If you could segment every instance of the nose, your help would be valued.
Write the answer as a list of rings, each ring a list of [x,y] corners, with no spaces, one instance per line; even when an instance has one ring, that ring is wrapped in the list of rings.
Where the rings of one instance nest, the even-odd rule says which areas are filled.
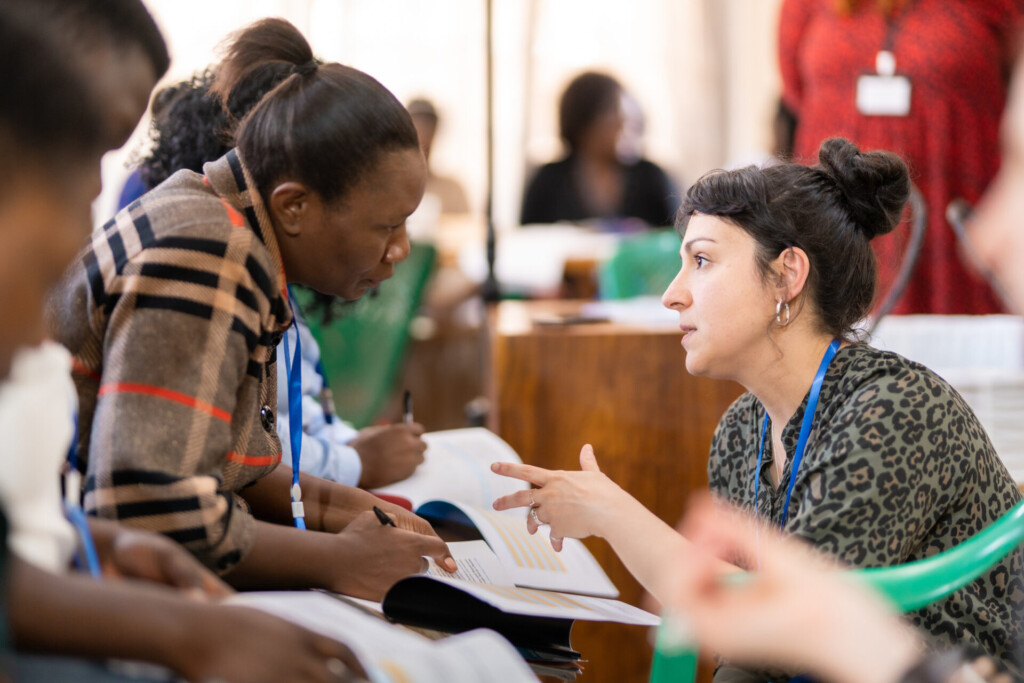
[[[384,263],[396,264],[406,259],[409,255],[411,247],[404,223],[400,229],[396,231],[385,252],[384,259]]]
[[[692,303],[692,298],[685,282],[685,275],[682,268],[681,268],[662,296],[662,304],[667,308],[675,310],[680,310],[688,306]]]

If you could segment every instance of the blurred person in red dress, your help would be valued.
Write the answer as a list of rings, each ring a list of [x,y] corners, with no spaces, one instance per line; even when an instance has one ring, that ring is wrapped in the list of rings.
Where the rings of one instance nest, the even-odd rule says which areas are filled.
[[[927,206],[926,236],[914,273],[892,313],[986,314],[1003,310],[996,295],[984,280],[971,271],[946,216],[947,205],[958,197],[975,204],[999,168],[998,127],[1024,12],[1024,0],[783,0],[779,28],[779,56],[783,87],[783,103],[797,118],[793,157],[813,163],[822,140],[836,135],[848,138],[863,149],[886,149],[904,157]],[[873,242],[879,261],[879,292],[888,292],[901,262],[906,237],[898,230]]]

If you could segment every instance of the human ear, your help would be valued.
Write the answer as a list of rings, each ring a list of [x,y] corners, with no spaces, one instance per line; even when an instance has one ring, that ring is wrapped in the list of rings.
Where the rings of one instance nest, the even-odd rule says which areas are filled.
[[[804,291],[809,273],[809,260],[805,251],[798,247],[788,247],[776,259],[774,266],[779,290],[779,300],[783,302],[789,302],[798,297]]]
[[[301,235],[303,224],[303,220],[310,211],[313,199],[311,191],[303,184],[293,181],[287,181],[277,185],[270,194],[269,201],[269,209],[274,221],[287,235],[294,237]]]

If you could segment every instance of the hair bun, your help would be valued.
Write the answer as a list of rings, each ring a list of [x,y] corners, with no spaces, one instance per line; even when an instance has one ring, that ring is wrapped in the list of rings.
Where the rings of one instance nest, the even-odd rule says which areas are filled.
[[[904,207],[909,197],[910,181],[907,166],[897,154],[884,151],[861,152],[854,144],[844,138],[831,138],[824,141],[819,150],[819,161],[821,170],[834,180],[845,200],[845,207],[855,225],[869,239],[892,231],[900,221]]]
[[[243,86],[245,80],[256,71],[273,71],[279,74],[283,68],[290,73],[298,72],[304,75],[315,71],[318,65],[311,48],[303,35],[290,22],[277,18],[265,18],[257,21],[229,36],[224,56],[214,70],[215,77],[209,91],[227,106],[234,90]]]

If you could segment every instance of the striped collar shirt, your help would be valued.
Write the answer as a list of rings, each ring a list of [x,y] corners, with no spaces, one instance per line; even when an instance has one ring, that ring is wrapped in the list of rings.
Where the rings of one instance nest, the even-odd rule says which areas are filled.
[[[205,176],[183,170],[117,214],[102,230],[95,233],[52,297],[50,311],[54,335],[74,356],[73,372],[79,399],[79,450],[86,471],[84,501],[87,512],[165,534],[186,546],[210,567],[225,573],[253,546],[256,524],[238,491],[275,469],[281,458],[281,444],[275,430],[277,399],[275,347],[292,319],[281,256],[269,216],[240,157],[233,151],[204,167]]]

